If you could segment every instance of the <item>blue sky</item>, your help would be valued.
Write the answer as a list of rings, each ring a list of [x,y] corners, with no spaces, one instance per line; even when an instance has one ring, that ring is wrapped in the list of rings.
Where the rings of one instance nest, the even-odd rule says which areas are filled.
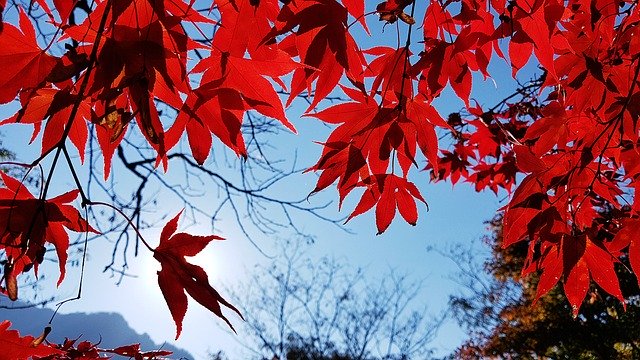
[[[435,315],[445,310],[449,296],[462,290],[451,277],[456,275],[456,264],[426,249],[433,246],[443,249],[460,244],[476,243],[486,230],[483,222],[492,217],[497,209],[505,204],[506,194],[495,195],[490,192],[475,193],[471,184],[429,183],[429,173],[415,171],[412,178],[429,204],[430,211],[420,204],[418,226],[412,227],[398,217],[384,234],[377,236],[373,210],[348,222],[348,227],[355,234],[350,234],[324,222],[302,215],[295,218],[296,224],[305,231],[316,236],[316,241],[309,251],[312,256],[331,255],[345,260],[350,266],[366,268],[367,272],[375,275],[394,269],[418,279],[425,279],[421,299]],[[80,312],[112,311],[121,313],[138,332],[147,332],[156,342],[171,341],[175,335],[175,327],[157,284],[156,275],[159,266],[148,251],[143,250],[137,259],[129,254],[130,265],[129,272],[137,278],[127,278],[117,287],[117,279],[102,271],[111,258],[112,242],[108,239],[100,239],[89,243],[88,261],[82,298],[63,307],[61,313]],[[213,287],[222,288],[247,279],[256,263],[269,262],[242,234],[228,209],[216,223],[215,232],[228,240],[213,243],[194,260],[208,271]],[[188,350],[199,359],[204,359],[208,351],[223,350],[233,357],[239,347],[236,340],[242,341],[242,332],[235,336],[221,329],[222,322],[194,301],[190,301],[181,338],[175,344]],[[324,140],[330,130],[313,118],[300,118],[302,101],[290,108],[287,114],[298,130],[299,136],[284,132],[265,139],[271,145],[274,158],[283,158],[290,164],[295,149],[299,168],[314,165],[321,150],[320,146],[311,142]],[[474,76],[474,96],[483,106],[499,100],[514,87],[509,70],[500,69],[506,65],[499,59],[492,66],[494,79],[486,81]],[[17,154],[19,161],[31,162],[40,152],[40,142],[27,143],[31,129],[21,125],[6,125],[0,128],[4,145]],[[308,173],[292,176],[274,189],[272,196],[289,198],[303,198],[313,189],[317,175]],[[66,280],[59,289],[55,290],[56,266],[49,263],[47,278],[42,284],[44,294],[55,294],[58,299],[74,296],[78,287],[79,267],[68,267]],[[433,344],[441,355],[453,350],[464,338],[464,334],[452,320],[444,324]],[[358,195],[348,198],[339,214],[337,207],[335,190],[331,189],[310,198],[311,204],[321,204],[330,200],[335,201],[322,213],[333,218],[346,216],[358,200]],[[157,219],[176,214],[183,206],[165,191],[157,193],[158,206],[147,206],[149,219]],[[374,14],[369,21],[373,36],[357,35],[363,42],[363,47],[395,38],[395,26],[387,26],[383,32]],[[265,253],[274,254],[277,243],[289,236],[290,231],[286,229],[273,236],[252,232],[253,239]],[[462,104],[448,89],[435,104],[443,117],[462,108]],[[56,172],[51,195],[67,191],[75,186],[63,163]],[[211,234],[211,227],[205,219],[182,220],[180,229],[195,234]],[[121,195],[126,197],[131,191],[123,169],[114,168],[114,177]],[[195,200],[212,211],[220,199],[214,192]],[[232,155],[216,151],[207,165],[224,164],[225,160],[236,161]],[[159,237],[160,227],[144,230],[143,234],[153,246]],[[0,108],[2,119],[14,111],[16,106]],[[178,183],[182,180],[175,175],[171,166],[166,179]],[[78,165],[79,173],[85,179],[90,169]],[[240,319],[230,314],[231,322],[238,324]],[[420,49],[420,43],[411,47],[416,54]],[[417,9],[416,14],[423,14],[423,10]]]

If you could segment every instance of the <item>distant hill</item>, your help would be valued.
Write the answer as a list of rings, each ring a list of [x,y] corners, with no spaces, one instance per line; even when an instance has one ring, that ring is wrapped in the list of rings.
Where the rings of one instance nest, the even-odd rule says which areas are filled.
[[[122,315],[115,313],[100,312],[96,313],[82,313],[60,314],[56,315],[52,331],[47,339],[52,342],[61,343],[65,337],[74,338],[81,336],[81,340],[87,340],[95,343],[101,340],[100,347],[109,348],[136,343],[140,343],[143,350],[148,351],[162,348],[173,352],[172,359],[193,359],[194,357],[186,351],[169,344],[155,344],[147,333],[139,334],[130,327]],[[9,320],[12,324],[11,328],[19,330],[21,334],[39,335],[53,314],[53,310],[46,308],[29,308],[25,309],[0,309],[0,321]],[[11,305],[18,307],[24,306],[24,303],[17,302]]]

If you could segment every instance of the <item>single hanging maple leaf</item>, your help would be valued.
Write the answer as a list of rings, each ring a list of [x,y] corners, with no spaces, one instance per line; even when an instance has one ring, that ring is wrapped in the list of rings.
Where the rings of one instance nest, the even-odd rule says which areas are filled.
[[[225,240],[215,235],[203,236],[198,236],[182,233],[176,233],[178,220],[182,212],[180,212],[164,226],[160,238],[160,243],[154,251],[154,258],[159,261],[162,267],[158,274],[158,283],[177,327],[176,340],[180,335],[182,328],[182,322],[186,313],[188,303],[185,291],[195,300],[225,321],[235,333],[235,330],[230,322],[221,312],[221,304],[234,311],[244,320],[239,310],[224,299],[209,283],[207,273],[200,267],[187,262],[184,256],[195,256],[205,248],[207,244],[213,240]]]

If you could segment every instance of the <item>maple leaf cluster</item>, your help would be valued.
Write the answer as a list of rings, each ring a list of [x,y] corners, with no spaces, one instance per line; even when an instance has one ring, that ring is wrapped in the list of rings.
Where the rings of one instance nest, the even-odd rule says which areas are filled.
[[[312,194],[336,184],[340,203],[355,190],[361,197],[348,219],[374,209],[378,234],[386,231],[398,211],[408,224],[417,224],[419,203],[427,202],[409,176],[425,162],[433,180],[468,181],[478,190],[507,191],[512,195],[504,210],[504,246],[528,240],[529,252],[524,272],[541,271],[540,296],[561,282],[576,314],[592,280],[624,303],[614,268],[627,247],[633,272],[640,273],[640,205],[635,196],[639,187],[640,43],[637,36],[640,14],[636,1],[590,0],[496,0],[431,0],[424,6],[405,0],[386,0],[367,12],[364,0],[215,0],[205,12],[195,10],[193,1],[98,0],[81,23],[74,22],[78,3],[36,0],[56,30],[44,48],[39,44],[31,18],[20,7],[16,24],[3,20],[0,35],[0,103],[20,102],[20,111],[0,123],[27,123],[34,127],[33,142],[41,131],[41,155],[32,166],[54,153],[54,166],[62,152],[68,160],[67,139],[83,161],[88,137],[96,137],[103,155],[105,179],[109,177],[113,153],[135,126],[157,156],[156,166],[167,167],[169,153],[185,136],[197,164],[204,164],[217,140],[241,157],[248,156],[241,128],[248,111],[272,118],[295,133],[284,109],[305,93],[310,102],[305,114],[332,126],[318,161],[307,170],[320,173]],[[83,206],[97,205],[80,190],[47,200],[45,191],[36,200],[19,181],[3,175],[1,249],[5,251],[4,292],[15,298],[15,275],[39,264],[47,242],[56,248],[63,280],[68,242],[66,231],[93,231],[69,204],[80,193]],[[156,249],[145,243],[162,266],[158,281],[180,333],[187,302],[185,292],[227,322],[219,305],[238,311],[211,287],[203,270],[183,259],[196,254],[217,237],[176,234],[177,216],[167,224]],[[543,76],[492,108],[471,99],[474,75],[490,78],[489,63],[506,63],[514,76],[530,61],[539,65]],[[406,45],[361,48],[352,33],[357,26],[369,33],[367,14],[377,14],[380,21],[405,26]],[[464,111],[444,119],[432,104],[449,86],[464,105]],[[323,108],[323,100],[340,90],[349,100]],[[175,120],[160,116],[159,102],[177,111]],[[602,208],[616,209],[617,217],[603,219]],[[211,28],[214,35],[197,41],[194,34],[204,35]],[[64,45],[64,53],[51,50]],[[451,141],[438,141],[449,133]],[[283,100],[278,91],[289,93]]]
[[[137,360],[145,360],[160,359],[173,353],[165,350],[147,351],[141,351],[140,344],[133,344],[119,347],[112,349],[103,349],[98,347],[98,345],[85,341],[78,342],[78,339],[67,339],[61,344],[50,344],[43,342],[45,335],[35,338],[29,335],[25,336],[21,336],[17,330],[10,330],[11,323],[5,320],[0,325],[0,348],[2,348],[2,359],[21,360],[35,359],[44,360],[87,360],[110,359],[112,355],[116,355],[125,356]]]

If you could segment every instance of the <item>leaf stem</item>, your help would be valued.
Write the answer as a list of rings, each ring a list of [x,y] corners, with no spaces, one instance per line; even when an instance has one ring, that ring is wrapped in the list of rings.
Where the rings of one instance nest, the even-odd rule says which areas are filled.
[[[409,24],[409,28],[408,29],[406,42],[404,48],[405,56],[405,60],[403,66],[402,78],[401,82],[400,95],[399,99],[400,103],[399,105],[402,107],[402,111],[406,113],[406,109],[405,105],[407,101],[403,100],[404,96],[404,88],[406,80],[409,77],[407,73],[407,65],[409,62],[409,49],[411,42],[411,36],[412,32],[413,24]],[[415,6],[416,1],[415,0],[412,2],[410,18],[414,18]]]
[[[89,201],[83,189],[82,188],[79,178],[76,172],[69,154],[67,148],[63,147],[62,153],[63,152],[73,178],[79,191],[81,198],[81,206],[84,208]]]
[[[85,237],[83,249],[83,253],[81,265],[81,270],[79,282],[78,292],[75,297],[66,299],[56,304],[56,308],[50,319],[48,324],[51,325],[53,320],[57,314],[62,305],[69,302],[77,300],[81,298],[83,283],[85,268],[87,250],[88,240],[88,231],[85,231]],[[89,217],[88,216],[88,212],[85,207],[85,218]]]
[[[117,212],[127,221],[129,225],[131,225],[136,234],[147,248],[150,252],[156,252],[148,243],[144,238],[137,227],[134,225],[132,220],[120,209],[110,204],[104,202],[87,200],[87,205],[91,206],[98,205],[109,207]]]
[[[362,18],[377,13],[377,11],[370,11],[372,12],[364,13],[364,14],[359,16],[353,21],[345,27],[348,29],[356,23]]]

